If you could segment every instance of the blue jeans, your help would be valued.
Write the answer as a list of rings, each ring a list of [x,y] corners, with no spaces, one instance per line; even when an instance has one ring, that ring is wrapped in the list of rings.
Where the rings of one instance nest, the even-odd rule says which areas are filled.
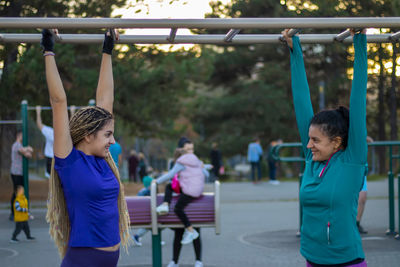
[[[255,179],[255,172],[257,168],[258,178],[257,180],[261,180],[262,175],[261,172],[261,166],[260,161],[256,161],[258,162],[250,162],[251,164],[251,178],[253,182],[257,181]]]
[[[269,174],[270,180],[276,180],[276,163],[272,161],[268,161],[269,167]]]

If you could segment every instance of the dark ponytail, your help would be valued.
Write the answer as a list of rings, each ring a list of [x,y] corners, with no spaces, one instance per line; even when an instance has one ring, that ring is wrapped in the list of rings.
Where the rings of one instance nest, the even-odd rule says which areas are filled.
[[[315,114],[310,123],[310,125],[318,126],[323,133],[327,135],[331,139],[337,137],[341,137],[342,142],[341,143],[342,148],[344,149],[347,147],[349,126],[349,109],[343,106],[341,106],[336,109],[319,111],[321,112]]]

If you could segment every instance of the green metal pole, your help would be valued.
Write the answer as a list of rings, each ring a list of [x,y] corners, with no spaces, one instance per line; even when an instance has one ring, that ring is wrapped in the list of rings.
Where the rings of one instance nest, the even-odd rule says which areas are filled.
[[[394,216],[395,210],[394,203],[395,205],[394,194],[394,176],[392,170],[392,147],[390,144],[389,149],[389,164],[388,181],[389,201],[389,228],[386,233],[389,235],[391,235],[395,234],[394,228],[395,226],[395,220]]]
[[[27,100],[23,100],[21,103],[21,110],[22,128],[22,132],[23,138],[22,143],[24,147],[29,145],[28,138],[28,115],[27,108],[28,104]],[[23,156],[23,163],[22,161],[23,167],[24,186],[26,198],[28,199],[28,204],[29,202],[29,163],[27,158]]]
[[[296,234],[297,237],[300,237],[301,235],[302,218],[303,209],[302,208],[300,201],[300,190],[302,182],[303,175],[304,169],[303,167],[303,173],[302,171],[299,175],[299,229],[297,233]],[[303,165],[302,163],[301,165]]]
[[[398,234],[394,237],[398,240],[400,240],[400,174],[398,174],[398,202]]]
[[[160,228],[157,235],[152,235],[152,249],[153,263],[153,267],[162,267],[162,259],[161,240],[161,233]]]

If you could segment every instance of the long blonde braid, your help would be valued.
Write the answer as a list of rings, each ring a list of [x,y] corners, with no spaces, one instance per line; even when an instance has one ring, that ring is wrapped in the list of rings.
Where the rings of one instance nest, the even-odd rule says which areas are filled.
[[[70,232],[70,223],[64,195],[58,174],[54,169],[54,159],[53,159],[49,184],[48,208],[46,218],[47,221],[50,225],[49,233],[54,240],[59,252],[61,258],[64,258],[67,250]],[[72,140],[74,146],[80,142],[86,135],[94,134],[113,118],[112,114],[103,108],[97,107],[87,107],[77,111],[70,120],[70,132]],[[105,159],[112,170],[119,183],[120,187],[118,198],[119,222],[119,227],[121,244],[127,253],[131,240],[129,230],[130,220],[124,195],[124,188],[120,178],[119,172],[109,152]]]

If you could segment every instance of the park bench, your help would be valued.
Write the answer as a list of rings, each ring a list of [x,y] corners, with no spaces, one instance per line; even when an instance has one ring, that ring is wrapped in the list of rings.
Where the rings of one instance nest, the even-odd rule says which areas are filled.
[[[178,196],[174,195],[170,206],[170,210],[168,214],[163,216],[158,216],[155,208],[163,202],[164,194],[157,194],[157,185],[154,180],[151,186],[151,196],[138,196],[126,197],[127,206],[131,225],[132,228],[144,228],[151,229],[152,233],[153,267],[161,267],[162,262],[161,251],[161,230],[168,228],[183,228],[184,226],[174,212],[174,207],[177,200]],[[185,211],[193,227],[203,228],[204,227],[215,228],[215,233],[219,234],[221,229],[220,220],[220,185],[219,181],[215,181],[214,186],[214,192],[205,192],[198,198],[189,204],[185,209]]]

